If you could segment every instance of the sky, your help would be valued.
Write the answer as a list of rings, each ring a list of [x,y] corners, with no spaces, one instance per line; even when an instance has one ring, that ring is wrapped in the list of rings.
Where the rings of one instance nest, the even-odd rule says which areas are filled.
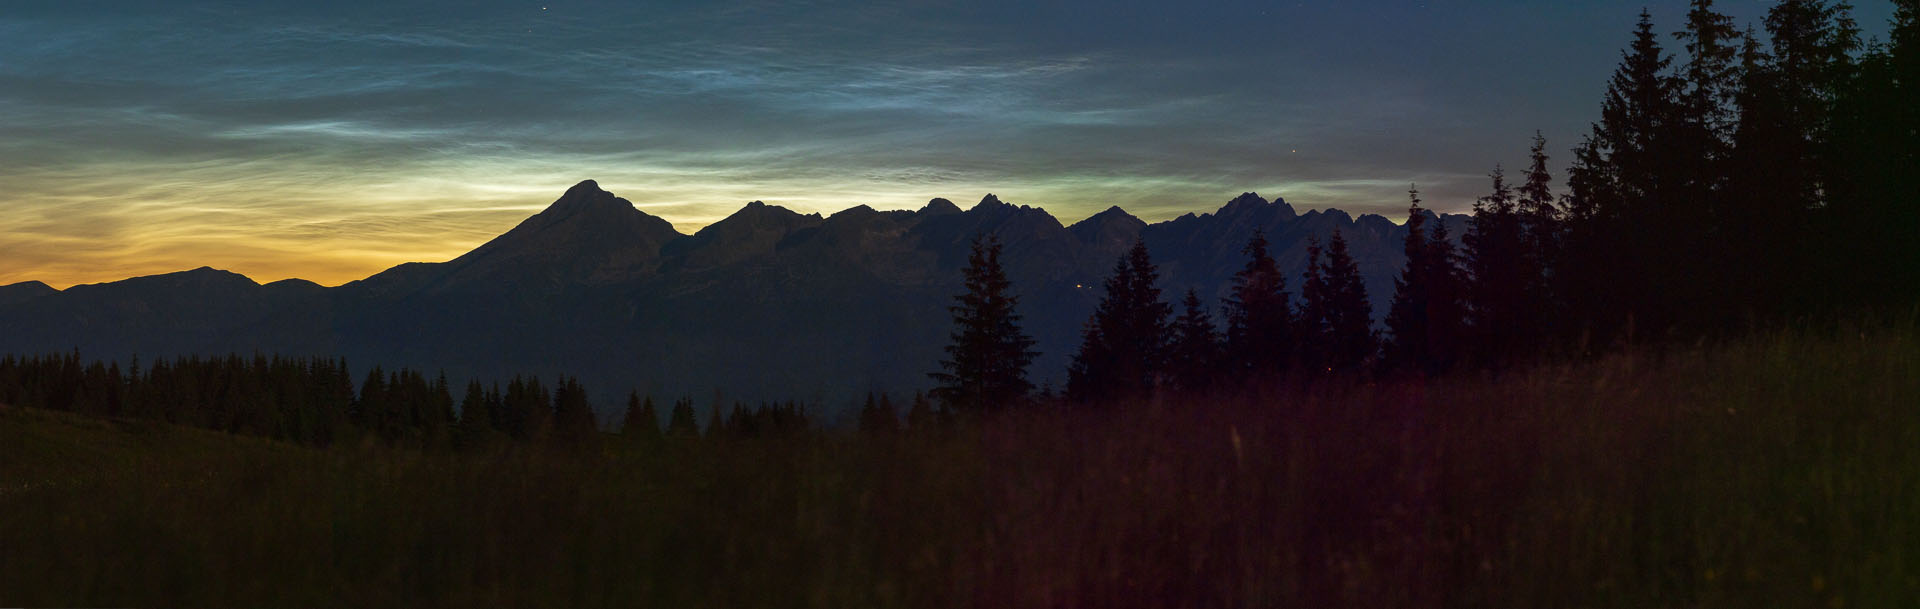
[[[1117,204],[1150,222],[1217,208],[1242,191],[1284,198],[1298,210],[1336,208],[1403,219],[1408,185],[1417,182],[1430,208],[1463,212],[1484,189],[1494,165],[1519,166],[1536,129],[1548,139],[1556,173],[1591,120],[1644,2],[1267,2],[1009,1],[812,2],[364,1],[0,0],[0,285],[37,279],[58,288],[212,265],[266,282],[295,276],[335,286],[404,262],[449,260],[505,231],[587,178],[689,234],[755,200],[823,215],[862,204],[879,209],[914,209],[939,196],[968,207],[989,191],[1010,202],[1043,207],[1067,224]],[[1863,0],[1853,13],[1867,35],[1884,37],[1890,5]],[[1769,2],[1722,0],[1721,11],[1757,28]],[[1677,30],[1684,1],[1648,3],[1659,32]]]

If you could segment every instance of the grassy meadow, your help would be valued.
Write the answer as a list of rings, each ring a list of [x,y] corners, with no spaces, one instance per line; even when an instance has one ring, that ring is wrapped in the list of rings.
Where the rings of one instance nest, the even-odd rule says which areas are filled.
[[[1203,402],[1132,404],[1105,412],[1030,413],[882,436],[833,431],[755,440],[673,439],[633,446],[612,437],[588,452],[509,448],[478,455],[349,445],[320,449],[182,427],[16,408],[0,409],[0,605],[159,606],[811,606],[1906,607],[1920,606],[1920,346],[1912,323],[1900,327],[1787,332],[1692,348],[1640,351],[1504,375],[1277,390]]]

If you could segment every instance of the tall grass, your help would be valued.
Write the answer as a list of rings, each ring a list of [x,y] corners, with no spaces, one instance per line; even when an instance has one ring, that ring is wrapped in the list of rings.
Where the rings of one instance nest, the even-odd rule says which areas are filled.
[[[1187,403],[1141,403],[1100,412],[1032,413],[897,435],[818,434],[759,440],[685,440],[638,448],[613,441],[588,454],[515,449],[476,456],[358,446],[314,449],[163,425],[94,419],[20,409],[0,410],[0,605],[107,605],[962,606],[1874,606],[1920,607],[1920,346],[1909,323],[1893,329],[1785,332],[1713,347],[1636,353],[1497,377],[1322,386]]]

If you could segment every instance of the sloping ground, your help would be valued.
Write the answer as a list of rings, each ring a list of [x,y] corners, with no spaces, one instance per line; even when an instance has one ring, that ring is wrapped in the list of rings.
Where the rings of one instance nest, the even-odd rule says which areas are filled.
[[[1920,388],[1920,348],[1911,322],[1899,328],[1779,334],[1716,347],[1628,355],[1492,378],[1333,387],[1203,403],[1136,405],[1105,413],[1047,413],[876,438],[826,434],[749,441],[685,440],[647,448],[610,443],[599,454],[432,454],[361,447],[315,450],[162,425],[129,424],[7,408],[0,419],[0,605],[249,606],[253,605],[1054,606],[1315,606],[1920,607]]]

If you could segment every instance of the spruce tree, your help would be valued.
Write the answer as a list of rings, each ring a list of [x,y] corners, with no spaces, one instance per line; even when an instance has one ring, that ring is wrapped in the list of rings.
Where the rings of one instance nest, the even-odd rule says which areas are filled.
[[[1227,324],[1226,339],[1227,369],[1243,381],[1248,376],[1268,376],[1285,371],[1291,350],[1296,349],[1291,306],[1285,280],[1268,250],[1268,244],[1262,232],[1257,229],[1242,252],[1249,258],[1244,267],[1232,277],[1229,295],[1223,302]]]
[[[1855,76],[1835,100],[1828,159],[1824,165],[1829,173],[1828,205],[1822,212],[1824,233],[1834,239],[1824,244],[1825,260],[1820,273],[1837,284],[1831,304],[1855,301],[1872,306],[1898,308],[1920,300],[1920,205],[1914,193],[1920,193],[1920,18],[1920,2],[1905,0],[1896,3],[1888,44],[1872,47],[1859,61]]]
[[[491,417],[487,407],[486,392],[478,380],[472,380],[468,385],[460,407],[460,413],[454,436],[456,447],[463,449],[473,449],[484,445],[488,438],[493,432]]]
[[[906,423],[909,430],[918,432],[932,427],[936,422],[936,416],[930,403],[926,396],[916,391],[906,416]]]
[[[1104,282],[1105,294],[1083,332],[1083,344],[1069,368],[1068,397],[1078,403],[1100,402],[1150,395],[1164,369],[1168,342],[1167,320],[1172,308],[1160,300],[1160,290],[1156,285],[1159,276],[1143,241],[1138,241],[1116,262],[1115,273]]]
[[[556,439],[566,444],[582,445],[590,442],[596,438],[597,429],[587,392],[576,378],[562,376],[553,394],[553,423]]]
[[[1307,258],[1301,282],[1301,302],[1295,315],[1297,335],[1296,362],[1307,371],[1314,374],[1330,372],[1331,340],[1326,321],[1331,303],[1331,293],[1326,282],[1322,257],[1323,249],[1317,237],[1308,237]]]
[[[1561,225],[1560,213],[1551,189],[1552,177],[1547,168],[1546,139],[1537,131],[1529,155],[1529,163],[1523,183],[1519,189],[1516,212],[1521,241],[1517,271],[1520,275],[1522,284],[1518,312],[1529,340],[1523,341],[1531,345],[1543,344],[1545,337],[1554,336],[1557,332],[1552,276],[1558,255]]]
[[[1442,372],[1450,369],[1461,361],[1469,335],[1466,297],[1467,283],[1458,252],[1444,218],[1440,218],[1431,228],[1426,251],[1428,296],[1427,315],[1427,328],[1428,338],[1427,357],[1430,372]]]
[[[1209,312],[1195,290],[1189,288],[1183,300],[1183,312],[1174,322],[1171,330],[1173,335],[1168,368],[1172,381],[1177,389],[1190,394],[1209,390],[1217,374],[1221,356],[1220,338]]]
[[[1822,272],[1829,269],[1822,259],[1849,248],[1851,243],[1820,243],[1809,238],[1822,229],[1833,228],[1853,232],[1854,226],[1825,227],[1826,210],[1847,204],[1831,197],[1848,191],[1847,184],[1835,182],[1836,157],[1835,121],[1838,105],[1858,73],[1853,54],[1859,47],[1858,31],[1845,5],[1818,0],[1786,0],[1773,6],[1763,21],[1771,43],[1768,54],[1753,48],[1742,49],[1744,73],[1733,153],[1734,198],[1742,203],[1736,219],[1742,224],[1728,230],[1739,237],[1731,253],[1747,272],[1738,288],[1755,301],[1770,304],[1774,314],[1806,313],[1830,288]]]
[[[1325,366],[1335,373],[1359,372],[1372,360],[1378,349],[1378,340],[1372,328],[1371,306],[1366,293],[1363,280],[1342,233],[1337,229],[1332,233],[1319,274],[1327,291],[1326,306],[1320,319],[1324,332]]]
[[[385,410],[387,398],[387,375],[378,365],[369,371],[365,379],[361,384],[359,397],[354,401],[351,412],[351,420],[353,425],[363,430],[377,430],[379,425],[379,413]]]
[[[697,438],[699,434],[699,429],[691,398],[682,398],[674,402],[666,432],[666,436],[674,438]]]
[[[1019,328],[1018,298],[1010,293],[1011,286],[999,261],[1001,247],[996,237],[975,238],[964,275],[966,291],[955,297],[957,304],[949,308],[955,319],[950,344],[945,348],[948,358],[940,362],[942,371],[928,374],[939,384],[932,392],[949,410],[972,413],[993,412],[1013,406],[1025,400],[1032,390],[1025,371],[1037,353],[1031,349],[1035,342]]]
[[[898,430],[899,422],[897,415],[890,400],[883,395],[876,399],[875,393],[869,392],[859,413],[859,429],[861,433],[871,435],[891,433]]]
[[[1668,306],[1663,291],[1677,288],[1669,243],[1686,228],[1663,223],[1676,196],[1671,187],[1683,153],[1673,136],[1680,82],[1666,72],[1672,60],[1662,51],[1649,14],[1642,11],[1628,49],[1609,81],[1599,120],[1576,153],[1569,175],[1567,254],[1565,296],[1597,343],[1603,344],[1631,318],[1638,328],[1662,329],[1670,325],[1673,307]]]
[[[1310,241],[1308,263],[1302,283],[1302,305],[1298,318],[1302,349],[1300,362],[1316,374],[1357,372],[1372,356],[1377,344],[1371,328],[1371,314],[1360,275],[1342,234],[1336,228],[1324,249],[1316,240]]]
[[[651,396],[642,399],[636,390],[630,394],[621,429],[621,436],[631,443],[646,443],[659,439],[661,432],[656,410]]]
[[[1491,173],[1492,193],[1475,201],[1472,226],[1464,239],[1470,282],[1467,292],[1473,341],[1472,351],[1481,363],[1489,365],[1502,364],[1522,355],[1528,340],[1537,330],[1531,326],[1530,318],[1533,313],[1527,291],[1531,286],[1525,262],[1526,254],[1516,200],[1498,167]]]
[[[1428,236],[1426,231],[1427,213],[1422,207],[1417,188],[1409,187],[1410,207],[1406,224],[1407,234],[1403,241],[1403,251],[1406,261],[1395,282],[1395,292],[1385,323],[1389,336],[1384,355],[1385,367],[1395,370],[1430,372],[1428,310],[1432,292]]]

